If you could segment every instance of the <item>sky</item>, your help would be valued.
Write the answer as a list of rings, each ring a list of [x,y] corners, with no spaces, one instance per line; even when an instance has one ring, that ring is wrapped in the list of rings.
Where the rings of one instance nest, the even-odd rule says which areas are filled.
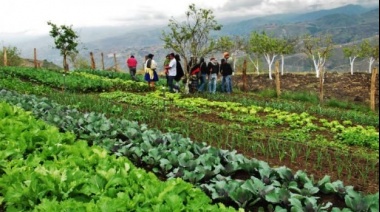
[[[217,21],[228,18],[245,17],[256,17],[274,14],[289,13],[301,13],[324,9],[329,9],[350,4],[359,4],[365,6],[371,6],[379,4],[377,0],[132,0],[26,0],[5,0],[1,2],[0,13],[0,41],[2,36],[34,35],[43,34],[48,34],[51,27],[47,25],[48,20],[57,25],[68,25],[74,28],[89,27],[112,26],[138,27],[144,26],[167,25],[170,18],[181,20],[187,10],[189,5],[193,3],[199,8],[211,9]]]

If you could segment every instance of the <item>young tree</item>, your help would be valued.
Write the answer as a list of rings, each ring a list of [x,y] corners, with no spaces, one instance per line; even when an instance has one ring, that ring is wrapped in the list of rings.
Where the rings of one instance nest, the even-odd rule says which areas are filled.
[[[185,88],[185,93],[188,93],[189,73],[188,66],[191,56],[196,58],[205,56],[210,53],[216,49],[216,44],[215,40],[211,39],[210,32],[220,30],[222,26],[216,21],[212,10],[204,9],[197,9],[195,4],[190,4],[188,10],[186,13],[186,20],[183,22],[179,22],[173,18],[170,19],[168,24],[169,30],[162,32],[161,40],[164,41],[164,48],[172,50],[177,53],[183,58],[184,62],[185,72],[185,76],[187,80]]]
[[[239,36],[229,37],[231,36],[221,36],[217,41],[217,49],[221,51],[222,52],[230,52],[233,60],[233,70],[236,70],[236,64],[239,57],[239,53],[242,52],[244,56],[245,54],[245,46],[246,41],[243,37]]]
[[[69,54],[78,53],[78,50],[76,49],[78,45],[78,40],[77,40],[79,36],[77,34],[72,28],[72,26],[68,26],[64,25],[58,26],[50,21],[46,23],[52,27],[52,28],[50,32],[50,36],[54,37],[54,41],[56,48],[60,50],[60,53],[63,57],[63,65],[65,72],[69,71],[69,69],[67,61],[67,57]]]
[[[77,53],[72,53],[67,56],[69,56],[68,60],[72,63],[75,69],[90,69],[91,67],[88,61],[85,57],[82,56]]]
[[[4,55],[4,49],[5,50],[7,61],[7,66],[20,66],[22,62],[22,60],[20,56],[21,53],[19,49],[17,49],[17,47],[16,47],[9,46],[5,48],[4,46],[3,51],[1,49],[0,51],[0,55]],[[2,66],[6,65],[4,63],[4,60],[0,60],[0,65]]]
[[[352,46],[343,47],[343,53],[345,57],[349,58],[350,65],[350,69],[351,75],[353,75],[354,63],[355,59],[359,57],[360,55],[360,48],[356,45],[350,45]]]
[[[272,65],[276,56],[281,53],[279,48],[282,44],[282,40],[273,37],[269,37],[264,31],[260,34],[256,32],[252,32],[249,41],[249,47],[251,51],[258,54],[263,55],[266,60],[268,64],[269,72],[269,77],[272,81]]]
[[[281,56],[281,75],[285,74],[284,73],[284,55],[286,55],[294,53],[295,49],[295,44],[296,46],[297,39],[293,38],[295,39],[285,39],[279,40],[279,47],[278,45],[279,52]]]
[[[251,48],[249,44],[250,41],[247,39],[245,42],[244,46],[245,46],[244,50],[246,53],[247,57],[253,65],[255,70],[258,75],[260,71],[259,70],[260,66],[259,68],[260,63],[259,62],[259,58],[261,57],[259,53],[255,52],[252,52],[255,50]]]
[[[309,35],[305,35],[303,39],[303,45],[302,50],[308,57],[312,59],[315,68],[316,76],[318,79],[320,75],[320,73],[332,49],[333,45],[333,43],[331,35],[322,36],[318,37],[313,37]]]
[[[370,40],[365,40],[361,43],[360,48],[360,54],[364,57],[369,58],[369,68],[368,72],[371,73],[372,71],[372,67],[373,63],[379,59],[379,44],[373,45],[368,41]]]

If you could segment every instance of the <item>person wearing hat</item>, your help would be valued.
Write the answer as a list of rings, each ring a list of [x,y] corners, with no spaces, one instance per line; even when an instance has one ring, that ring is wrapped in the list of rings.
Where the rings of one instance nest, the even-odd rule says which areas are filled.
[[[230,56],[228,52],[224,52],[223,55],[224,59],[222,63],[220,68],[222,76],[223,76],[222,83],[222,91],[228,93],[229,95],[232,91],[232,84],[233,64],[232,58],[230,58]]]
[[[215,94],[216,90],[217,78],[218,78],[219,70],[219,64],[215,58],[213,56],[210,60],[210,62],[208,64],[208,69],[210,73],[209,82],[208,84],[209,92]]]
[[[129,69],[129,72],[131,76],[134,81],[137,81],[136,74],[137,61],[134,56],[135,55],[131,55],[127,60],[126,63]]]
[[[158,76],[156,71],[157,65],[157,64],[153,59],[154,55],[152,54],[148,54],[146,57],[146,61],[144,65],[145,74],[144,78],[146,82],[147,81],[150,88],[153,90],[155,89],[155,82],[158,81]]]

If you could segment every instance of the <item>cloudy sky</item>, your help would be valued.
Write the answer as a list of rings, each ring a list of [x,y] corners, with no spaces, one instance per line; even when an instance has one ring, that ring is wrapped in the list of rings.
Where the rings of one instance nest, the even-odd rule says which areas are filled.
[[[173,17],[179,20],[184,14],[187,9],[189,4],[193,3],[199,8],[212,9],[217,20],[221,20],[230,17],[239,17],[246,16],[255,17],[273,14],[294,12],[295,13],[307,12],[322,9],[328,9],[350,4],[357,4],[373,6],[379,4],[377,0],[133,0],[28,0],[5,0],[1,2],[0,15],[0,36],[47,34],[51,27],[47,25],[47,21],[51,21],[58,25],[70,25],[76,28],[81,27],[104,26],[124,26],[129,27],[155,25],[167,25],[169,18]]]

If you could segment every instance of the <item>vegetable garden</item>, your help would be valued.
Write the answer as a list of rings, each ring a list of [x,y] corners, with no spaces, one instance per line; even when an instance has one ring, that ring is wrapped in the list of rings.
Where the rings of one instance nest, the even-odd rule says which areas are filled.
[[[145,211],[202,210],[213,211],[238,209],[248,211],[378,211],[379,203],[379,127],[378,114],[357,110],[344,110],[337,108],[311,105],[306,102],[262,98],[259,94],[235,92],[231,95],[218,95],[196,94],[187,95],[169,93],[159,85],[157,91],[151,92],[145,82],[133,82],[127,74],[101,71],[79,71],[64,73],[32,68],[0,67],[0,100],[7,103],[1,103],[3,126],[7,126],[8,119],[16,123],[25,122],[27,127],[1,129],[0,134],[7,143],[1,144],[2,166],[0,182],[0,202],[5,210],[27,210],[48,211],[48,207],[69,207],[75,203],[79,207],[101,211],[107,205],[116,206],[110,211],[125,210],[135,207]],[[16,106],[30,112],[34,117],[58,128],[57,139],[48,137],[49,133],[27,139],[26,135],[17,137],[29,127],[31,133],[42,130],[32,128],[36,122],[19,121],[16,115],[28,116],[9,105]],[[149,186],[151,181],[156,189],[149,191],[141,191],[136,188]],[[138,174],[129,173],[125,163],[133,170],[138,169]],[[25,142],[25,147],[19,147],[17,142]],[[64,172],[67,179],[58,178]],[[60,153],[61,144],[63,149],[69,151]],[[62,132],[67,138],[60,138]],[[156,180],[161,178],[163,185]]]

